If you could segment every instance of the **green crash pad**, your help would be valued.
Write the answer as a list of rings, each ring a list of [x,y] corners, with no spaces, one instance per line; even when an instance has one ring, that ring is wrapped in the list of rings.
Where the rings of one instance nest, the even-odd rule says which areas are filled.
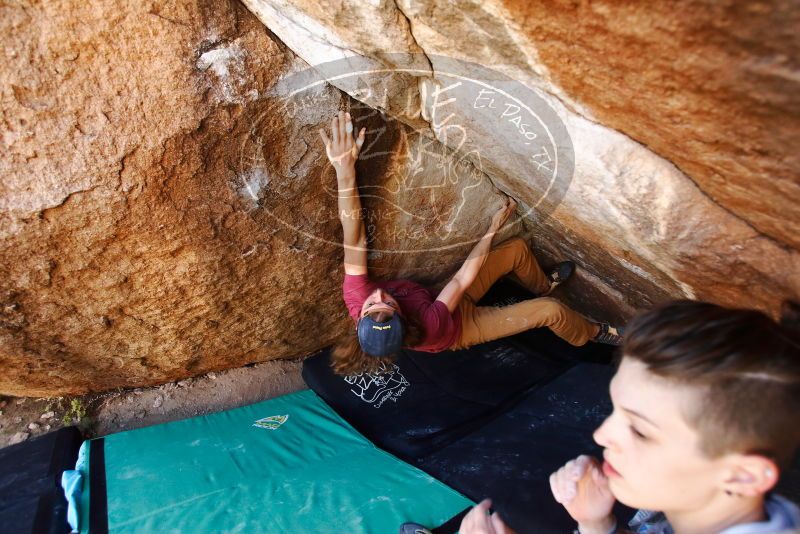
[[[470,500],[423,472],[395,458],[360,435],[311,391],[307,390],[232,410],[125,432],[85,442],[76,468],[84,473],[83,494],[80,503],[80,533],[90,532],[91,479],[104,465],[108,532],[253,532],[286,533],[343,532],[394,533],[405,520],[437,526],[473,504]],[[102,506],[95,506],[103,516]]]

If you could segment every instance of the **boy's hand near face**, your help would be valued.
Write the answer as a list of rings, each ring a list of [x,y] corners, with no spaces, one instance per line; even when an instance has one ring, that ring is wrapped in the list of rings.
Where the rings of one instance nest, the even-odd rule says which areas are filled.
[[[356,160],[364,141],[366,128],[362,128],[355,139],[353,133],[353,124],[349,112],[340,111],[331,119],[331,137],[329,139],[323,128],[318,131],[325,145],[327,156],[339,177],[349,174],[354,174]]]
[[[550,476],[550,486],[556,501],[562,504],[570,515],[578,524],[581,534],[607,534],[614,528],[616,521],[611,513],[615,499],[608,486],[608,480],[603,473],[597,460],[591,457],[583,455],[570,461]]]

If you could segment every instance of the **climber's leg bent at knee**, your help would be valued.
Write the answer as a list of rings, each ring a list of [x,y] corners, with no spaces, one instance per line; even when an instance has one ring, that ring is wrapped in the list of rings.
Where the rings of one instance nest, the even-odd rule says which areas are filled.
[[[524,239],[517,237],[513,237],[497,245],[488,253],[487,258],[475,279],[465,293],[474,302],[478,302],[495,282],[505,275],[538,296],[550,291],[551,284],[547,276],[541,268]]]
[[[606,332],[606,337],[612,338],[618,333],[611,327],[591,322],[575,311],[553,298],[543,297],[531,299],[504,307],[485,307],[475,305],[497,280],[506,276],[537,295],[547,294],[553,287],[564,280],[564,272],[571,274],[574,264],[565,271],[561,269],[561,278],[555,273],[545,274],[524,239],[516,236],[499,244],[491,250],[474,281],[466,291],[459,307],[462,325],[462,333],[453,348],[458,349],[519,333],[532,328],[548,327],[557,335],[572,345],[581,346],[590,340],[609,342],[602,334]],[[619,339],[610,339],[616,343]]]

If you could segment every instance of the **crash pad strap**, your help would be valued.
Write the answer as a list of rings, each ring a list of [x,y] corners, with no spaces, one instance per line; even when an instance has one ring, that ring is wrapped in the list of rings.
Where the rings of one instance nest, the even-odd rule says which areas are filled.
[[[98,438],[90,442],[89,455],[90,460],[89,471],[91,492],[89,498],[91,513],[89,519],[89,529],[92,534],[108,534],[108,517],[106,487],[105,454],[105,438]]]

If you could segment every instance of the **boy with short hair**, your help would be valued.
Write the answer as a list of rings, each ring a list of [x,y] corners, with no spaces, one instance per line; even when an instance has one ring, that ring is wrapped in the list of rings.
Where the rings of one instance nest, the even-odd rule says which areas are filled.
[[[611,512],[616,500],[639,510],[627,526],[636,534],[760,534],[799,531],[800,511],[796,505],[771,493],[781,473],[790,463],[800,443],[800,342],[797,335],[797,305],[789,307],[780,325],[759,311],[728,309],[708,303],[680,301],[661,306],[632,320],[626,332],[619,368],[609,388],[615,410],[594,433],[595,441],[604,447],[602,463],[585,455],[571,461],[549,478],[553,494],[577,522],[579,534],[605,534],[622,532]],[[511,532],[499,519],[487,514],[488,504],[484,502],[465,517],[460,533]]]

